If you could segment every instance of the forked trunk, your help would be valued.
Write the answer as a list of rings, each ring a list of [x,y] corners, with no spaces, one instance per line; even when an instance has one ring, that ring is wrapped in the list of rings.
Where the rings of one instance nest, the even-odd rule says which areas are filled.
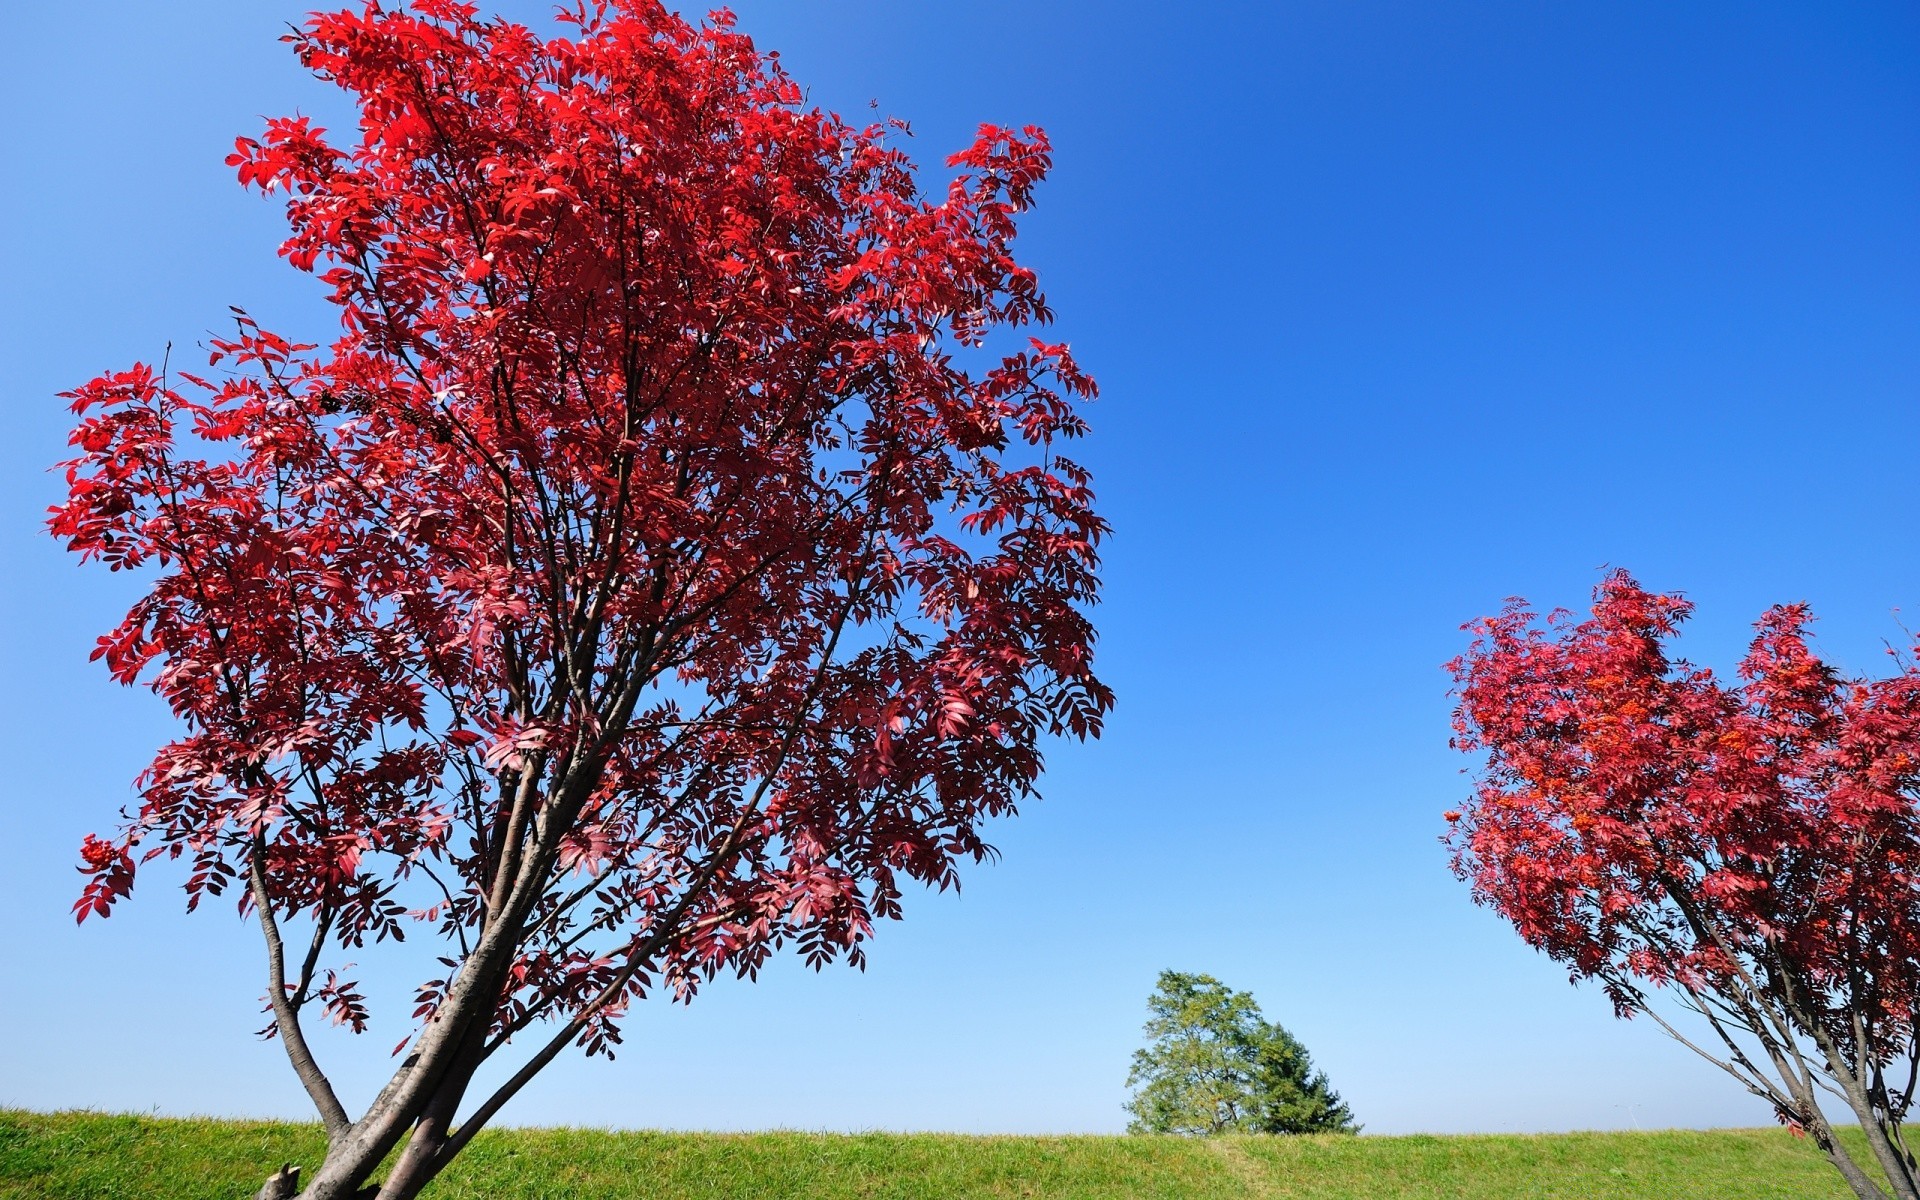
[[[1831,1073],[1862,1131],[1873,1159],[1881,1168],[1894,1200],[1920,1200],[1920,1192],[1913,1163],[1901,1145],[1897,1130],[1886,1107],[1874,1103],[1873,1096],[1855,1073],[1847,1069],[1851,1064],[1830,1052],[1827,1059],[1832,1066]],[[1868,1179],[1869,1191],[1863,1191],[1855,1176],[1866,1177],[1857,1165],[1851,1171],[1840,1168],[1858,1195],[1884,1198],[1890,1194]],[[1840,1162],[1830,1150],[1829,1157],[1840,1167]]]
[[[1897,1200],[1920,1200],[1920,1186],[1916,1186],[1914,1166],[1900,1149],[1889,1137],[1887,1131],[1877,1120],[1877,1113],[1862,1114],[1861,1123],[1869,1148],[1889,1182],[1892,1196]],[[1876,1188],[1872,1195],[1883,1196],[1888,1194]]]
[[[1920,1200],[1920,1184],[1917,1184],[1914,1165],[1881,1120],[1881,1114],[1871,1111],[1860,1114],[1862,1127],[1873,1155],[1890,1182],[1893,1196],[1898,1200]]]
[[[458,987],[408,1057],[359,1120],[330,1138],[325,1156],[297,1200],[411,1200],[447,1163],[445,1151],[454,1119],[481,1062],[489,1025],[482,1013],[490,1012],[498,987],[476,979],[476,986]],[[297,1169],[289,1167],[271,1178],[255,1200],[291,1200],[296,1195]],[[373,1177],[397,1146],[401,1150],[382,1182],[373,1183]],[[491,963],[469,960],[476,976],[498,975]]]
[[[1819,1112],[1810,1095],[1804,1102],[1815,1118],[1808,1122],[1808,1133],[1845,1180],[1859,1200],[1912,1200],[1920,1200],[1920,1193],[1916,1192],[1911,1168],[1894,1149],[1892,1159],[1882,1150],[1887,1141],[1884,1130],[1877,1124],[1877,1113],[1856,1113],[1871,1149],[1890,1183],[1891,1191],[1881,1186],[1852,1156],[1840,1142],[1835,1131]]]
[[[458,1076],[445,1082],[410,1131],[405,1148],[381,1182],[377,1194],[378,1200],[412,1200],[446,1165],[448,1158],[443,1156],[453,1129],[453,1120],[471,1077],[471,1068],[465,1068]]]
[[[447,1164],[441,1153],[451,1129],[451,1117],[465,1092],[465,1079],[455,1086],[452,1080],[433,1094],[412,1121],[399,1120],[403,1137],[389,1140],[377,1134],[383,1122],[375,1122],[376,1113],[371,1113],[348,1135],[332,1143],[304,1192],[298,1189],[299,1168],[290,1165],[271,1176],[256,1195],[255,1200],[333,1200],[412,1200]],[[372,1179],[396,1144],[405,1144],[382,1180]]]
[[[1812,1133],[1815,1141],[1844,1179],[1859,1200],[1888,1200],[1888,1193],[1877,1184],[1853,1159],[1838,1141],[1831,1128],[1823,1125]]]

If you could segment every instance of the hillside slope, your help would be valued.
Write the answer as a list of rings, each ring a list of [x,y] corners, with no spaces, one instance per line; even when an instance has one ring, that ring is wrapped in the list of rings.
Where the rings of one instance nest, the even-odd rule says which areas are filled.
[[[1352,1197],[1407,1197],[1422,1200],[1599,1200],[1821,1200],[1848,1196],[1839,1179],[1812,1146],[1782,1130],[1531,1135],[1181,1139],[1169,1137],[760,1134],[624,1133],[582,1129],[505,1129],[484,1133],[426,1196],[433,1200],[924,1200],[1064,1198],[1075,1200],[1328,1200]],[[282,1161],[314,1163],[321,1141],[315,1125],[0,1110],[0,1198],[7,1200],[241,1200]]]

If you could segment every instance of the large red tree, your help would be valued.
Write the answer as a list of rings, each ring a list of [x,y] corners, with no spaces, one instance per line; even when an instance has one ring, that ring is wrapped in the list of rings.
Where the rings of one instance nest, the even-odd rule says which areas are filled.
[[[752,973],[784,942],[815,963],[860,957],[874,920],[898,916],[903,884],[955,885],[957,864],[989,853],[980,826],[1033,792],[1047,735],[1095,736],[1111,696],[1090,670],[1100,521],[1083,470],[1058,450],[1085,429],[1073,403],[1095,391],[1063,346],[1004,333],[1051,315],[1009,243],[1050,158],[1043,134],[984,127],[950,183],[923,199],[894,127],[857,128],[821,110],[721,12],[694,26],[650,0],[581,5],[551,38],[448,0],[316,15],[289,40],[305,66],[358,103],[359,130],[343,139],[298,118],[273,120],[229,159],[243,183],[287,202],[286,259],[320,277],[343,329],[328,346],[295,344],[242,316],[199,375],[135,365],[69,393],[81,420],[52,532],[85,558],[141,572],[152,584],[96,652],[119,682],[151,686],[185,725],[140,777],[138,805],[115,835],[87,839],[81,916],[108,913],[147,858],[181,859],[190,903],[225,894],[263,930],[273,1028],[324,1122],[329,1147],[304,1196],[367,1196],[383,1158],[382,1200],[413,1197],[537,1070],[571,1045],[606,1052],[633,1002],[660,989],[684,997],[717,971]],[[357,1116],[341,1103],[302,1031],[313,1012],[360,1029],[368,1009],[335,957],[422,926],[432,931],[412,1032],[385,1089]],[[521,1064],[498,1091],[469,1095],[477,1068],[503,1052]],[[296,1172],[281,1171],[261,1194],[293,1195]]]
[[[1920,1071],[1920,807],[1920,669],[1905,660],[1888,678],[1848,678],[1811,652],[1805,605],[1776,606],[1763,617],[1734,684],[1668,655],[1667,644],[1692,608],[1680,595],[1650,593],[1619,572],[1599,586],[1589,620],[1558,613],[1542,622],[1520,602],[1469,627],[1478,636],[1452,668],[1458,685],[1457,744],[1485,754],[1486,769],[1473,800],[1450,817],[1456,871],[1529,942],[1584,978],[1602,983],[1620,1015],[1646,1014],[1771,1104],[1782,1121],[1812,1136],[1861,1198],[1886,1195],[1835,1137],[1819,1097],[1837,1098],[1863,1126],[1873,1158],[1902,1200],[1920,1195],[1902,1128]],[[1670,996],[1699,1023],[1693,1033],[1669,1022],[1656,1001]]]

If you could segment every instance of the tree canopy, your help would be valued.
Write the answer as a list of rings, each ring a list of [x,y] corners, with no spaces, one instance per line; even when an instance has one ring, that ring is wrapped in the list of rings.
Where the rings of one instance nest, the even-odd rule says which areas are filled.
[[[243,184],[286,201],[288,262],[319,277],[340,314],[341,333],[327,345],[299,343],[242,315],[192,375],[162,362],[104,374],[69,393],[80,421],[52,531],[85,559],[140,572],[147,588],[95,653],[119,682],[152,687],[185,727],[153,757],[121,829],[86,841],[80,917],[108,915],[148,858],[180,860],[191,905],[227,894],[262,927],[273,1025],[330,1136],[309,1197],[356,1196],[391,1152],[382,1200],[413,1196],[526,1081],[569,1044],[611,1055],[630,1006],[658,991],[685,998],[719,971],[750,975],[786,943],[815,965],[860,957],[877,921],[899,916],[905,885],[957,886],[959,865],[989,854],[981,826],[1034,793],[1048,736],[1095,736],[1111,697],[1091,668],[1100,538],[1088,474],[1061,450],[1085,429],[1075,405],[1095,392],[1065,346],[1021,333],[1052,318],[1034,274],[1012,255],[1016,223],[1051,161],[1043,133],[988,127],[947,163],[958,174],[924,197],[897,125],[854,126],[819,108],[721,12],[696,26],[652,0],[563,7],[552,37],[449,0],[317,13],[289,38],[303,65],[350,96],[360,119],[343,137],[300,117],[273,119],[228,159]],[[393,1078],[361,1114],[349,1114],[303,1034],[312,1010],[359,1031],[374,1017],[345,961],[362,943],[425,933],[420,982]],[[479,1067],[504,1052],[521,1060],[490,1096],[466,1096]]]
[[[1902,1127],[1920,1077],[1920,806],[1920,669],[1903,656],[1887,678],[1848,678],[1813,653],[1806,605],[1778,605],[1762,617],[1734,684],[1668,654],[1668,645],[1693,608],[1681,595],[1648,592],[1622,571],[1600,583],[1587,620],[1557,612],[1543,621],[1521,602],[1472,625],[1476,640],[1456,663],[1458,745],[1485,754],[1486,770],[1472,799],[1448,817],[1457,872],[1532,945],[1605,990],[1620,1015],[1645,1014],[1770,1103],[1782,1121],[1814,1138],[1862,1198],[1885,1195],[1837,1139],[1819,1101],[1822,1090],[1848,1106],[1899,1197],[1920,1195]],[[1664,996],[1700,1023],[1683,1031],[1660,1012]]]
[[[1358,1131],[1351,1112],[1331,1086],[1324,1072],[1316,1071],[1306,1048],[1281,1025],[1267,1022],[1250,993],[1235,991],[1209,975],[1163,971],[1148,1002],[1150,1017],[1143,1030],[1149,1043],[1135,1052],[1126,1085],[1134,1092],[1126,1107],[1133,1117],[1129,1132],[1202,1136],[1233,1132],[1291,1134]]]

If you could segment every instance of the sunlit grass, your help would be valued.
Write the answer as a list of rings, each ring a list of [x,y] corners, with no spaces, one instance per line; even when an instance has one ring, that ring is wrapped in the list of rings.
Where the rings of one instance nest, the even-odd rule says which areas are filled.
[[[1259,1200],[1352,1197],[1704,1200],[1844,1200],[1851,1195],[1812,1145],[1781,1130],[1398,1137],[1249,1137],[1194,1141],[1170,1137],[758,1133],[736,1134],[629,1133],[582,1129],[505,1129],[485,1132],[426,1194],[431,1200],[924,1200],[1055,1197],[1077,1200]],[[0,1198],[46,1200],[236,1200],[250,1196],[270,1170],[287,1161],[313,1166],[323,1145],[317,1126],[292,1124],[0,1110]]]

